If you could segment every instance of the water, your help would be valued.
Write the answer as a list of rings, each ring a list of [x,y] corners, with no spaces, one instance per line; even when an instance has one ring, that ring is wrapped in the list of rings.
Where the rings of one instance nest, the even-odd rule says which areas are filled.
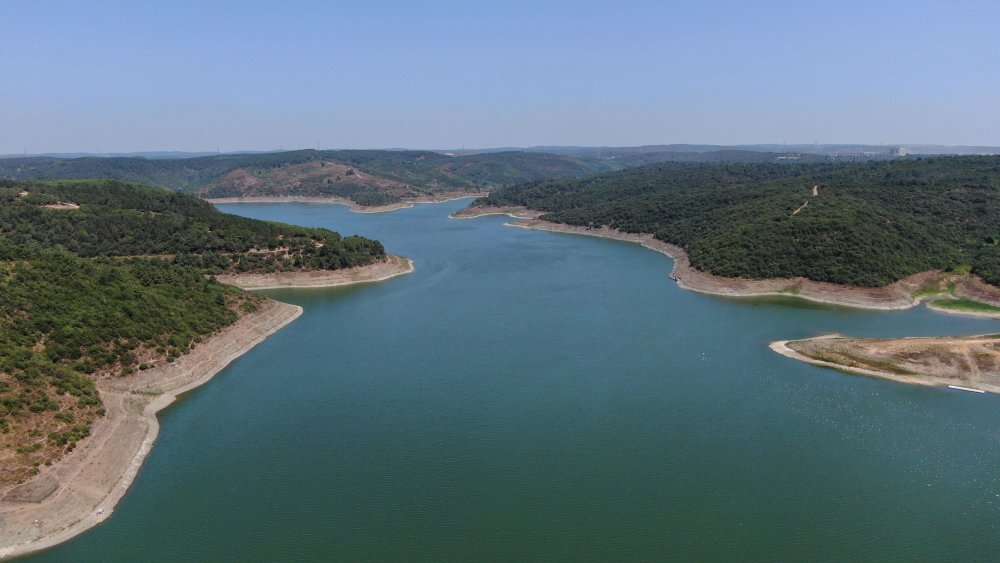
[[[221,206],[229,212],[377,237],[392,251],[415,259],[416,272],[383,283],[340,289],[270,291],[270,296],[304,306],[306,314],[163,413],[160,438],[135,483],[109,522],[36,558],[41,561],[505,560],[991,559],[1000,547],[1000,443],[1000,398],[852,376],[796,362],[769,351],[767,342],[834,331],[863,336],[974,334],[997,331],[996,321],[944,315],[921,308],[903,312],[866,312],[780,299],[730,300],[682,291],[666,278],[672,263],[664,257],[628,243],[502,227],[500,216],[459,222],[446,216],[468,202],[451,202],[378,215],[351,214],[339,206],[286,204]]]

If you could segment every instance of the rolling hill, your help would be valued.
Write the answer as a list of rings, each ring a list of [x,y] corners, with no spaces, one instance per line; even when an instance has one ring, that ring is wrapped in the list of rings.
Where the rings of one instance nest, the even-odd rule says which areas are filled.
[[[500,190],[475,201],[472,206],[525,207],[546,212],[543,220],[587,227],[607,226],[630,233],[650,233],[660,240],[680,246],[688,252],[692,265],[701,271],[733,278],[797,278],[867,287],[883,286],[922,271],[936,269],[971,272],[992,285],[1000,285],[1000,156],[959,156],[836,164],[816,163],[780,165],[769,163],[659,163],[577,180],[540,181]]]
[[[14,180],[86,178],[113,179],[162,187],[207,198],[252,197],[332,197],[348,199],[362,205],[383,205],[411,199],[460,194],[476,194],[524,183],[555,179],[574,179],[655,162],[744,162],[787,163],[827,161],[827,156],[741,150],[687,150],[683,147],[667,146],[614,149],[581,149],[577,154],[557,154],[535,151],[464,153],[457,156],[428,151],[353,150],[331,151],[302,150],[273,153],[232,154],[187,158],[95,157],[71,158],[40,157],[0,159],[0,177]]]

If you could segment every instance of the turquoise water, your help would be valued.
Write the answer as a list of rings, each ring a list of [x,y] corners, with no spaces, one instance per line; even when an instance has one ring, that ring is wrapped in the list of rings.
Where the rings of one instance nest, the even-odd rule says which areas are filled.
[[[767,342],[835,331],[864,336],[971,334],[997,331],[996,321],[948,316],[921,308],[903,312],[865,312],[779,299],[749,301],[714,298],[680,290],[666,278],[672,263],[664,257],[628,243],[502,227],[505,217],[452,221],[447,214],[468,202],[450,202],[377,215],[354,214],[339,206],[289,204],[220,206],[227,212],[377,237],[393,252],[415,259],[415,273],[382,283],[341,289],[268,291],[268,295],[304,306],[306,314],[163,413],[160,440],[111,520],[76,539],[36,557],[42,561],[505,560],[992,559],[1000,548],[1000,397],[923,388],[844,374],[795,362],[769,351]]]

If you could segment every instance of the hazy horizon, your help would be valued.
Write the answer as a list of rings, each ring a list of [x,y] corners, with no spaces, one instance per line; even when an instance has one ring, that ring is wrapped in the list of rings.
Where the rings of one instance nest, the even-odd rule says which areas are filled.
[[[1000,146],[1000,72],[1000,41],[992,28],[1000,18],[1000,5],[982,1],[941,4],[930,2],[839,3],[836,8],[801,3],[671,2],[507,2],[489,6],[448,2],[420,5],[398,2],[343,4],[296,2],[279,8],[231,2],[169,4],[36,2],[0,4],[7,35],[0,48],[8,76],[0,90],[0,154],[256,151],[303,148],[383,148],[444,149],[547,146],[822,144]]]
[[[169,154],[181,158],[197,156],[249,154],[311,150],[329,151],[350,150],[455,152],[461,154],[467,153],[528,150],[534,152],[545,152],[545,149],[552,149],[556,152],[562,152],[568,149],[593,150],[638,149],[650,147],[675,147],[696,146],[717,147],[721,150],[729,149],[771,152],[778,146],[786,146],[791,151],[814,147],[830,152],[832,147],[873,147],[882,147],[886,149],[897,146],[911,149],[916,154],[948,154],[946,153],[925,152],[921,153],[920,149],[952,148],[957,149],[991,149],[989,153],[957,152],[953,154],[1000,154],[1000,146],[982,145],[945,145],[938,143],[905,143],[883,144],[855,143],[788,143],[781,145],[771,143],[724,145],[709,143],[658,143],[649,145],[539,145],[492,147],[324,147],[317,149],[313,147],[289,147],[270,149],[199,150],[187,151],[171,149],[142,149],[126,151],[99,152],[77,151],[44,151],[36,153],[12,153],[0,154],[0,158],[41,157],[47,156],[68,158],[108,156],[114,157],[154,155],[158,158],[169,158]]]

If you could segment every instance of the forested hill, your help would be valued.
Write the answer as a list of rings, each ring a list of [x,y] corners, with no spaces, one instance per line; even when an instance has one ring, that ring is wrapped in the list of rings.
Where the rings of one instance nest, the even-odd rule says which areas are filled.
[[[208,203],[188,195],[114,181],[55,181],[48,182],[0,185],[0,238],[26,249],[61,247],[82,257],[117,256],[163,256],[177,263],[198,266],[208,272],[267,272],[303,269],[335,269],[366,265],[383,259],[386,253],[379,242],[355,236],[345,237],[329,230],[272,223],[221,213]],[[75,209],[58,209],[60,201],[66,207],[79,206]]]
[[[264,304],[262,298],[215,281],[208,273],[334,268],[368,264],[385,258],[381,243],[359,237],[343,237],[334,232],[259,221],[223,214],[192,196],[112,181],[78,181],[22,183],[0,181],[0,487],[22,481],[37,472],[38,466],[60,457],[90,433],[91,424],[104,412],[95,384],[100,378],[125,376],[178,358],[203,339]]]
[[[616,168],[611,164],[596,160],[540,153],[511,152],[467,155],[458,157],[427,151],[344,150],[338,151],[301,150],[271,153],[225,155],[172,159],[116,158],[89,157],[66,159],[44,157],[0,159],[0,178],[23,179],[102,178],[149,184],[205,197],[264,196],[328,196],[345,197],[366,205],[392,203],[402,198],[426,196],[444,192],[473,193],[519,183],[550,178],[575,178]]]
[[[580,226],[610,226],[630,233],[653,233],[659,239],[685,247],[695,268],[719,275],[748,278],[797,277],[862,286],[881,286],[930,268],[969,271],[998,286],[1000,280],[1000,156],[966,156],[835,164],[653,164],[575,181],[541,181],[496,191],[472,205],[523,206],[547,212],[543,219]]]
[[[288,196],[343,197],[364,205],[379,205],[444,193],[466,193],[473,194],[522,183],[550,179],[573,179],[652,162],[683,161],[714,162],[797,162],[805,160],[827,160],[825,156],[730,150],[692,152],[676,151],[609,149],[576,155],[518,151],[498,152],[454,156],[428,151],[347,150],[335,151],[302,150],[270,153],[219,155],[190,158],[152,159],[133,157],[98,157],[64,158],[41,157],[0,159],[0,179],[56,179],[79,178],[112,179],[158,186],[207,198]]]

